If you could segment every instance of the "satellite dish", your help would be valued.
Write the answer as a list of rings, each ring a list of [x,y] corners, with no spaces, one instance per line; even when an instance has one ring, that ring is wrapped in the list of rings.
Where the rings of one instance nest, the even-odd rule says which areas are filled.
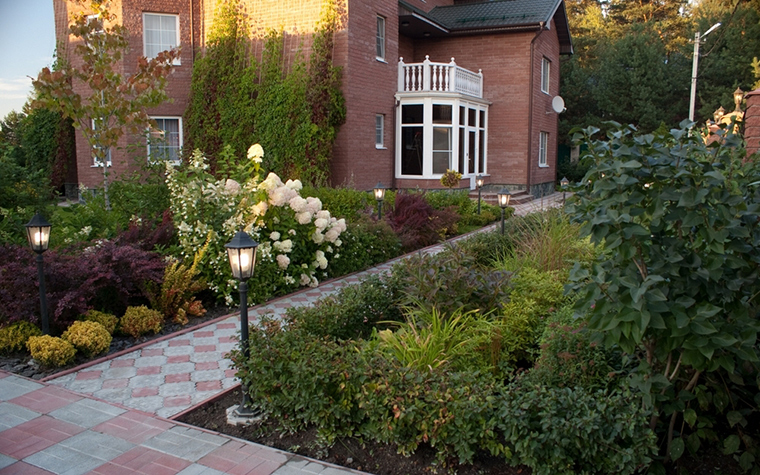
[[[558,114],[563,112],[566,111],[564,99],[560,96],[555,96],[552,100],[552,109]]]

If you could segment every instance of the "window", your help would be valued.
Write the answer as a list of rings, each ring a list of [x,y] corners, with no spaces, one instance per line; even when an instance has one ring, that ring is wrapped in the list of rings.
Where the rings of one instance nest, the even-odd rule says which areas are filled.
[[[549,95],[550,79],[550,69],[551,63],[545,56],[542,60],[541,81],[541,91]]]
[[[453,168],[451,163],[452,153],[452,105],[445,105],[433,104],[433,154],[432,156],[433,174],[443,174],[449,169]]]
[[[99,167],[103,166],[103,162],[99,159],[99,155],[103,155],[101,153],[97,153],[103,148],[95,145],[93,147],[93,163],[92,167]],[[112,160],[111,149],[110,147],[106,149],[105,158],[108,167],[112,166]],[[97,131],[97,121],[93,119],[92,122],[92,129]],[[97,136],[98,134],[96,133],[92,136]]]
[[[376,117],[376,131],[375,129],[376,137],[375,144],[377,149],[384,149],[384,114],[377,114]]]
[[[424,108],[424,104],[411,104],[409,105],[402,105],[401,110],[402,114],[401,129],[401,175],[423,175],[423,148],[424,138],[423,134]]]
[[[144,44],[144,56],[150,59],[155,58],[160,52],[172,49],[179,45],[178,15],[163,14],[143,13],[143,20]],[[174,62],[179,65],[179,58]]]
[[[548,167],[547,160],[548,133],[546,132],[540,132],[539,149],[539,167]]]
[[[150,132],[147,149],[148,155],[150,161],[159,161],[164,160],[179,163],[182,144],[182,135],[181,118],[177,117],[151,117],[156,123],[156,131]]]
[[[377,22],[376,45],[376,59],[383,61],[385,60],[385,18],[381,16],[377,16]]]

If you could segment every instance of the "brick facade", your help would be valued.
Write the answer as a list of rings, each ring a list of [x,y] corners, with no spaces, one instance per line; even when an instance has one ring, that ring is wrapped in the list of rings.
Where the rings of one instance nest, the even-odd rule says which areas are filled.
[[[559,93],[560,48],[556,25],[552,21],[549,27],[431,38],[412,38],[400,34],[398,0],[342,0],[345,14],[343,27],[335,36],[334,63],[342,68],[344,93],[347,108],[346,121],[337,135],[331,167],[332,185],[344,185],[359,189],[371,189],[379,181],[393,188],[441,188],[438,180],[399,179],[395,177],[395,134],[398,63],[400,56],[407,63],[423,61],[427,55],[431,61],[448,63],[454,56],[457,65],[475,72],[482,69],[484,85],[483,98],[489,102],[487,142],[488,184],[509,186],[514,189],[540,189],[541,184],[553,184],[556,174],[557,114],[551,110],[551,99]],[[131,66],[142,53],[142,12],[174,14],[179,16],[182,53],[181,63],[169,78],[168,92],[173,101],[150,111],[151,115],[181,117],[188,103],[194,51],[204,46],[210,32],[217,0],[118,0],[113,2],[115,12],[130,32],[130,52],[123,63]],[[241,0],[242,5],[254,29],[283,28],[287,63],[300,51],[308,55],[311,38],[322,10],[323,0]],[[114,176],[130,169],[133,160],[145,159],[144,138],[132,137],[123,141],[122,150],[114,154]],[[92,166],[88,145],[78,133],[77,145],[79,181],[93,187],[102,183],[102,170]],[[70,0],[54,0],[57,38],[65,38],[66,22],[73,4]],[[427,13],[435,7],[466,3],[461,0],[405,0],[410,5]],[[377,60],[375,52],[377,16],[385,18],[385,59]],[[538,166],[539,135],[541,131],[549,133],[547,167]],[[545,56],[552,64],[549,94],[541,92],[541,62]],[[375,116],[384,115],[384,149],[375,146]],[[254,55],[261,56],[261,42],[253,42]],[[468,187],[471,181],[463,179],[461,187]],[[138,153],[123,153],[129,149]]]
[[[746,94],[746,107],[744,115],[745,140],[748,156],[760,151],[760,88]]]

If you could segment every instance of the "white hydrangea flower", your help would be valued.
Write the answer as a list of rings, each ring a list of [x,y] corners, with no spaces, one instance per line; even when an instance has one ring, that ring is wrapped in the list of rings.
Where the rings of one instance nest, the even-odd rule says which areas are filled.
[[[295,236],[297,234],[296,231],[297,230],[291,229],[288,231],[288,235],[289,234],[293,236]]]
[[[312,276],[308,285],[313,288],[316,288],[319,284],[318,279],[317,281],[316,277]]]
[[[296,215],[296,219],[298,223],[303,225],[311,223],[312,213],[308,211],[303,211],[305,212],[297,213]]]
[[[321,244],[324,240],[324,235],[318,230],[316,230],[312,235],[312,239],[314,243],[319,244]]]
[[[316,262],[319,268],[323,269],[327,269],[328,262],[323,251],[317,249],[316,254]]]
[[[274,248],[284,253],[288,253],[292,251],[292,241],[289,239],[282,241],[275,241],[273,244]]]
[[[299,180],[293,180],[289,179],[285,184],[287,187],[292,189],[295,191],[300,191],[303,187],[302,182]]]
[[[281,236],[279,232],[275,231],[273,231],[269,236],[272,241],[277,241],[279,240]]]
[[[342,245],[342,241],[340,239],[336,239],[335,243],[333,243],[337,246],[335,247],[340,247]],[[335,256],[338,257],[338,255]]]
[[[283,254],[279,254],[276,258],[277,263],[281,270],[282,269],[286,269],[290,263],[290,258],[287,256]]]
[[[326,232],[325,234],[325,238],[328,242],[333,243],[335,243],[338,238],[339,234],[340,236],[340,231],[334,227]]]
[[[291,201],[295,197],[297,197],[297,192],[291,189],[284,186],[280,186],[274,190],[270,192],[269,196],[269,200],[271,204],[278,207],[283,206]]]
[[[315,227],[320,231],[323,231],[327,226],[329,224],[327,219],[321,218],[317,218],[314,222]]]
[[[316,215],[317,219],[324,219],[329,221],[331,217],[330,212],[326,210],[319,210]]]
[[[289,205],[292,210],[296,213],[304,212],[307,208],[307,200],[299,196],[295,196],[289,201]]]
[[[322,205],[321,201],[317,198],[313,197],[309,197],[306,199],[307,203],[307,210],[314,214],[318,212],[322,209]]]
[[[232,179],[227,179],[225,183],[225,189],[227,193],[232,194],[236,194],[240,192],[241,188],[240,184],[236,181]]]
[[[311,279],[308,275],[304,274],[301,274],[300,277],[300,285],[303,286],[309,285],[311,281]]]
[[[281,180],[275,173],[270,173],[265,180],[261,182],[262,183],[258,186],[262,189],[269,191],[273,190],[284,185]]]
[[[248,150],[247,154],[247,158],[252,160],[257,163],[261,163],[264,155],[263,148],[258,143],[251,146]]]
[[[289,285],[295,284],[296,281],[295,280],[292,276],[288,275],[286,275],[284,279],[285,283]]]

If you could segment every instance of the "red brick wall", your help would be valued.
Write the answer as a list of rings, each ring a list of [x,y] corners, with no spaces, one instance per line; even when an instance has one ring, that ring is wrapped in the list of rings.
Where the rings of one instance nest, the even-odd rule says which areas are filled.
[[[748,155],[756,153],[760,150],[760,88],[746,94],[746,108],[744,117],[745,137],[747,151]]]

